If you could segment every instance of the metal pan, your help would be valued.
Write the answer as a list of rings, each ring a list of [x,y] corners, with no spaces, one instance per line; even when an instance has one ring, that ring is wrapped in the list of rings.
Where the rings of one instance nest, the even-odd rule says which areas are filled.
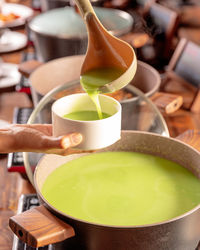
[[[35,172],[34,179],[34,184],[42,205],[38,208],[34,208],[26,212],[10,218],[10,226],[14,233],[22,240],[34,247],[45,246],[43,245],[59,242],[55,245],[55,249],[66,249],[70,241],[76,240],[79,248],[72,249],[91,250],[124,250],[122,249],[131,250],[135,249],[140,250],[150,250],[155,249],[164,250],[168,249],[185,250],[192,250],[197,247],[200,236],[200,204],[189,211],[181,215],[170,220],[159,223],[137,226],[115,226],[92,223],[72,217],[59,211],[46,201],[41,192],[42,185],[49,174],[63,163],[71,160],[82,155],[64,157],[53,155],[46,155],[39,163]],[[102,151],[133,151],[157,155],[179,163],[184,167],[188,169],[200,179],[200,153],[189,145],[179,140],[145,132],[127,131],[123,131],[121,140]],[[200,149],[199,144],[199,133],[194,133],[190,131],[178,139],[180,139],[194,145]]]

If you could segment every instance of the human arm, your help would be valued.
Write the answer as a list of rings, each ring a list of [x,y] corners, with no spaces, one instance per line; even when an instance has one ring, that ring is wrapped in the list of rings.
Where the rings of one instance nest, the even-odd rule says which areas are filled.
[[[46,153],[50,153],[64,155],[75,153],[78,153],[78,150],[73,148],[79,144],[82,140],[82,137],[80,133],[73,133],[66,135],[58,137],[52,137],[52,124],[13,124],[0,129],[0,153],[21,152],[31,152]]]

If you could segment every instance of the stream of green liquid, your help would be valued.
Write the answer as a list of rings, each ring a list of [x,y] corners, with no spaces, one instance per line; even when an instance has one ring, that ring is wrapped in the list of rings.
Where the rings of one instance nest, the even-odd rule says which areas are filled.
[[[99,93],[99,88],[115,80],[121,76],[124,72],[124,70],[117,68],[111,68],[107,67],[109,68],[100,68],[89,71],[82,75],[80,81],[83,88],[88,94],[94,103],[96,107],[98,115],[99,115],[99,119],[101,119],[103,118],[100,104],[98,95]]]
[[[59,167],[48,176],[42,188],[42,194],[50,204],[59,210],[73,217],[91,222],[110,225],[127,226],[143,225],[165,221],[173,218],[187,212],[200,203],[200,181],[189,171],[180,165],[171,161],[158,157],[146,154],[130,152],[107,152],[105,153],[94,153],[69,162]]]

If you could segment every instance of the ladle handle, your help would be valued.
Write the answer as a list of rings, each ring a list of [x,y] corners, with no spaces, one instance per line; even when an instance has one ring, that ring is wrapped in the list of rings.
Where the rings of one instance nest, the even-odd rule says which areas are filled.
[[[42,205],[37,207],[36,207],[14,216],[9,219],[9,225],[12,230],[22,241],[26,243],[32,247],[39,247],[59,242],[72,237],[75,235],[74,229],[69,225],[59,219],[50,212]]]
[[[81,14],[83,18],[84,19],[86,15],[86,14],[90,12],[95,14],[94,10],[89,0],[74,0],[79,9]]]
[[[200,151],[200,131],[196,130],[188,130],[186,131],[177,137],[176,138],[188,144],[193,147],[197,150]]]

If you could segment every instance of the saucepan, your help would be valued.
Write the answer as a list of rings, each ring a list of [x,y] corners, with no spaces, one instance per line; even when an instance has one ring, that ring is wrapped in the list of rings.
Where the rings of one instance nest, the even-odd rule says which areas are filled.
[[[76,85],[79,84],[79,80],[81,68],[82,64],[84,60],[84,55],[75,55],[52,60],[48,62],[44,63],[39,62],[34,60],[28,61],[19,65],[19,70],[25,77],[29,77],[31,88],[32,86],[32,93],[35,106],[36,106],[43,96],[56,87],[65,84],[69,83],[73,81]],[[133,80],[131,81],[129,85],[133,85],[144,93],[146,97],[151,97],[154,102],[160,109],[162,111],[169,113],[173,112],[180,108],[183,101],[181,96],[174,95],[165,93],[157,93],[160,87],[161,79],[158,71],[148,64],[138,60],[137,63],[137,70]],[[136,101],[136,98],[130,98],[125,100],[118,100],[122,103],[124,112],[131,109]],[[124,129],[128,129],[125,126]]]
[[[32,247],[38,247],[50,244],[55,244],[55,249],[107,250],[154,250],[168,250],[193,250],[197,247],[200,236],[200,204],[189,211],[175,218],[157,223],[138,226],[115,226],[88,222],[61,212],[53,207],[42,195],[41,190],[44,182],[51,172],[64,163],[72,160],[83,155],[78,155],[63,156],[51,155],[45,155],[39,162],[34,174],[34,183],[36,191],[41,203],[40,206],[17,215],[10,218],[9,224],[14,233],[22,240]],[[196,150],[200,148],[200,134],[196,131],[189,131],[175,139],[156,134],[146,132],[130,131],[122,131],[121,139],[116,143],[101,151],[129,151],[145,153],[162,157],[178,163],[193,173],[196,177],[200,179],[200,152]],[[189,144],[194,145],[197,149],[193,148]]]

